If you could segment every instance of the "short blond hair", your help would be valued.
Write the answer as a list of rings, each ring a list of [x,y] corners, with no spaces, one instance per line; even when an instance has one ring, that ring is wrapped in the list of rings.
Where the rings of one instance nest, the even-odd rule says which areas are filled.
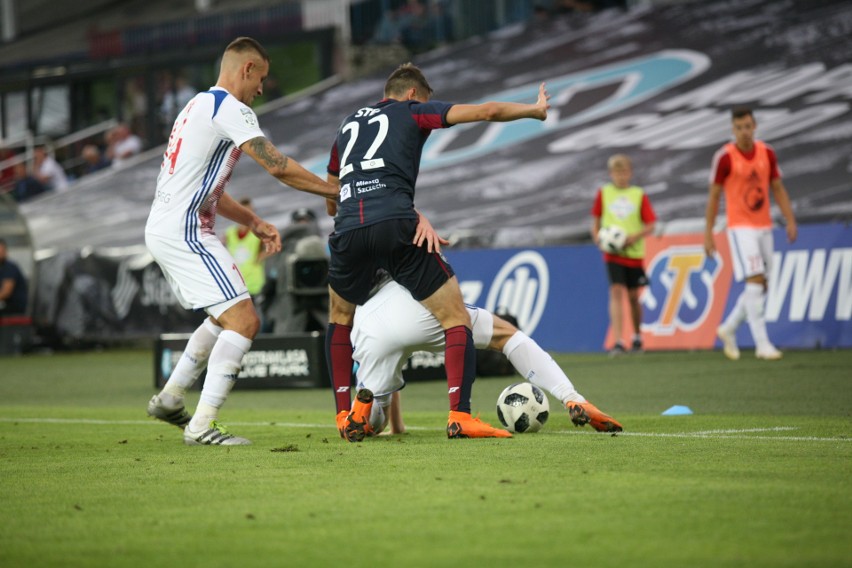
[[[625,154],[615,154],[608,159],[607,164],[608,170],[618,169],[623,168],[632,168],[632,163],[629,157]]]
[[[270,60],[268,53],[258,41],[250,37],[242,36],[232,41],[226,48],[224,52],[232,52],[240,54],[248,52],[253,52],[260,56],[267,64]]]

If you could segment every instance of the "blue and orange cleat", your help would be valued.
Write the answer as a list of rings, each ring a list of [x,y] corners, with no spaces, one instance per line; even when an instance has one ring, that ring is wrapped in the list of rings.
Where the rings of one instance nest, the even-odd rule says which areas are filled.
[[[597,431],[602,432],[613,433],[622,432],[623,428],[621,424],[613,418],[600,411],[597,407],[588,401],[582,403],[569,401],[566,405],[570,417],[575,426],[580,427],[589,424]]]

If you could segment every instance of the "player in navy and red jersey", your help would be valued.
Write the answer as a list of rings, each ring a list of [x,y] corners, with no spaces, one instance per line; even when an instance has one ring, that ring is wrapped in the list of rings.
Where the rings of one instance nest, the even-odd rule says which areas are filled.
[[[489,102],[475,105],[461,105],[429,100],[433,92],[421,70],[409,62],[396,69],[386,81],[383,101],[357,110],[341,122],[328,167],[329,181],[341,185],[337,202],[329,202],[329,213],[335,214],[335,230],[329,240],[331,259],[329,271],[330,321],[326,338],[326,352],[337,409],[337,425],[343,438],[360,442],[369,431],[368,419],[374,394],[366,389],[359,390],[353,407],[349,395],[352,367],[351,332],[356,305],[367,301],[377,268],[384,268],[439,320],[446,336],[445,362],[451,407],[447,430],[449,438],[482,437],[508,437],[512,434],[476,420],[470,415],[470,397],[475,374],[475,352],[470,320],[454,271],[440,253],[440,241],[429,225],[419,225],[413,198],[422,149],[431,131],[456,124],[483,121],[510,121],[526,118],[546,120],[549,97],[542,82],[536,103]]]

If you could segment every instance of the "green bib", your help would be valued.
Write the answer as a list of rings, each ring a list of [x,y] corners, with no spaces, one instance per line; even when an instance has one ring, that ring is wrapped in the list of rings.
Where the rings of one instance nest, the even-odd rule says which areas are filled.
[[[238,226],[231,226],[226,231],[226,247],[234,258],[250,294],[255,295],[261,291],[265,282],[265,275],[263,263],[258,261],[262,241],[250,231],[243,239],[238,238]]]
[[[644,194],[644,190],[637,186],[631,186],[627,188],[618,188],[613,183],[608,183],[601,188],[602,206],[601,227],[614,225],[623,228],[629,235],[641,232],[644,226],[641,216],[641,208]],[[645,252],[645,239],[641,239],[620,252],[619,256],[630,258],[644,258]]]

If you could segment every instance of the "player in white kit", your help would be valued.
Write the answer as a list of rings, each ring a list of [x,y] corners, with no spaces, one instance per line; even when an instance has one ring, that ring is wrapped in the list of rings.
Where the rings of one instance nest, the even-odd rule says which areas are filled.
[[[249,351],[261,323],[233,258],[213,232],[216,213],[247,227],[262,240],[266,253],[280,252],[281,244],[278,230],[224,192],[237,160],[244,151],[277,179],[293,188],[327,198],[336,198],[339,189],[306,170],[297,162],[281,154],[260,130],[256,115],[248,105],[261,93],[269,68],[269,57],[263,47],[253,39],[242,37],[231,42],[224,53],[216,86],[195,96],[179,114],[174,124],[157,181],[156,192],[145,230],[146,244],[184,308],[206,311],[209,316],[192,335],[182,356],[161,392],[152,398],[147,409],[149,415],[184,429],[184,442],[190,445],[244,445],[250,443],[247,439],[230,434],[218,420],[218,414],[239,373],[243,356]],[[208,372],[194,417],[185,410],[184,396],[206,366]]]
[[[440,323],[428,310],[413,298],[407,289],[383,275],[377,290],[364,305],[357,307],[351,337],[353,348],[353,360],[357,362],[357,390],[365,388],[374,393],[374,403],[371,408],[368,432],[374,435],[382,431],[390,420],[392,434],[405,431],[398,411],[391,407],[394,394],[404,387],[402,367],[414,351],[444,353],[445,337]],[[510,323],[484,309],[468,306],[476,348],[502,351],[521,375],[534,384],[548,391],[566,407],[574,424],[578,426],[589,424],[596,430],[606,432],[619,432],[623,429],[620,423],[602,412],[580,395],[560,367],[537,343]]]

